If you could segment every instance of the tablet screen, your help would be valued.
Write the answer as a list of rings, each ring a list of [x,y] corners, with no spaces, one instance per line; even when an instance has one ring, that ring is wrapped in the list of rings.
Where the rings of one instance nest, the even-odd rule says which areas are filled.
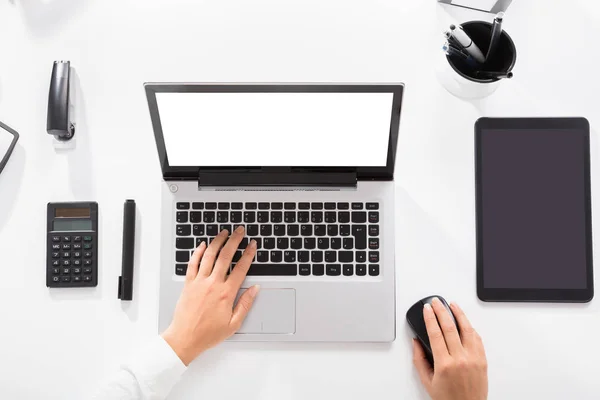
[[[586,153],[589,145],[586,131],[573,129],[485,129],[481,131],[479,154],[480,234],[484,289],[584,289],[588,286],[587,277],[587,197],[586,181],[588,174],[586,163]]]

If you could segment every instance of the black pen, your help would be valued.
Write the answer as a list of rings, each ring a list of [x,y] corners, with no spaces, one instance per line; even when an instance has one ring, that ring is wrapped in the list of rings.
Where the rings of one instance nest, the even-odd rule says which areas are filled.
[[[119,278],[118,283],[118,298],[122,300],[132,300],[133,296],[134,255],[135,243],[135,231],[136,205],[134,200],[126,200],[124,207],[123,232],[122,266],[122,274]]]
[[[502,31],[502,25],[504,14],[504,12],[499,12],[494,19],[492,26],[491,38],[488,50],[485,61],[487,62],[490,58],[495,52],[501,37]]]

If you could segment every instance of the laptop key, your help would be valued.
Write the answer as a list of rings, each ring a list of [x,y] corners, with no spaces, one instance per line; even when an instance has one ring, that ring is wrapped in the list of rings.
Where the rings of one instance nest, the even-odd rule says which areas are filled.
[[[257,249],[261,249],[262,247],[262,238],[258,237],[255,237],[251,238],[251,240],[255,240],[257,245]]]
[[[367,237],[366,226],[364,225],[353,225],[352,228],[352,235],[354,236],[355,242],[355,248],[360,250],[365,249],[366,249],[367,245]]]
[[[324,274],[324,265],[322,264],[313,264],[312,267],[314,276],[323,276]]]
[[[350,226],[348,225],[340,225],[340,236],[350,236]]]
[[[188,202],[179,202],[176,204],[176,208],[179,210],[188,210],[190,207],[190,203]]]
[[[238,247],[238,249],[244,250],[242,249],[244,249],[248,246],[249,242],[249,238],[248,237],[244,237],[240,243]]]
[[[243,209],[243,203],[239,202],[233,202],[235,203],[231,203],[231,209],[235,210],[239,210]]]
[[[315,249],[316,245],[316,239],[314,238],[304,238],[303,248],[309,250]]]
[[[354,242],[353,238],[344,238],[343,241],[343,249],[348,250],[353,250],[354,248]]]
[[[354,269],[353,264],[344,264],[343,267],[343,275],[346,276],[351,276],[353,275],[353,271]]]
[[[242,221],[242,212],[240,211],[232,211],[230,214],[230,221],[233,223],[241,223]]]
[[[363,209],[363,205],[362,203],[358,203],[354,202],[356,203],[352,203],[352,210],[361,210]]]
[[[188,221],[188,212],[184,211],[180,211],[176,213],[176,222],[179,223],[187,223]]]
[[[365,263],[366,261],[367,256],[366,255],[366,251],[357,251],[355,254],[356,260],[354,260],[358,263]]]
[[[335,210],[336,208],[336,203],[332,202],[326,202],[324,205],[325,210]]]
[[[300,238],[291,238],[291,240],[290,247],[297,250],[302,249],[302,239]]]
[[[318,225],[314,225],[314,235],[317,236],[325,236],[327,232],[326,225],[322,224],[316,224]]]
[[[315,263],[319,263],[323,262],[323,251],[318,250],[315,250],[311,251],[311,262]]]
[[[286,211],[284,214],[284,222],[287,223],[295,223],[296,221],[296,212],[294,211]]]
[[[192,205],[192,209],[199,210],[205,209],[204,208],[204,203],[202,202],[193,202]]]
[[[245,204],[245,208],[248,210],[256,210],[257,208],[257,203],[255,202],[246,202]]]
[[[210,225],[206,225],[206,234],[213,237],[217,235],[218,235],[219,231],[218,229],[218,225],[214,224],[208,224]]]
[[[326,211],[324,215],[324,221],[329,224],[331,223],[335,223],[337,218],[336,219],[337,213],[333,211]]]
[[[258,250],[257,253],[256,258],[258,262],[268,262],[269,260],[269,256],[268,258],[269,252],[264,250]]]
[[[176,251],[176,261],[179,263],[185,263],[189,262],[190,252],[191,251],[186,250],[184,251]]]
[[[269,221],[269,212],[267,211],[259,211],[257,214],[257,222],[260,223],[268,223]]]
[[[331,249],[337,250],[341,249],[342,245],[342,239],[340,238],[331,238]]]
[[[211,211],[205,211],[203,214],[203,222],[208,223],[216,222],[215,221],[215,212]]]
[[[191,235],[191,225],[177,225],[176,228],[176,235],[179,236],[187,236]]]
[[[227,223],[229,220],[229,212],[226,212],[221,211],[217,212],[217,219],[216,217],[217,222],[222,223]]]
[[[208,244],[208,238],[206,237],[198,237],[200,238],[196,238],[196,247],[200,246],[200,245],[203,241],[207,246]]]
[[[280,263],[278,264],[255,264],[251,265],[247,275],[250,276],[296,276],[298,268],[297,264],[288,264]]]
[[[276,243],[275,238],[269,237],[263,239],[263,248],[268,249],[275,249]]]
[[[230,236],[232,232],[232,226],[229,224],[221,224],[219,227],[219,231],[227,230],[229,233]]]
[[[283,208],[283,203],[279,202],[272,202],[271,205],[271,209],[274,210],[282,210]]]
[[[236,263],[241,259],[242,255],[243,254],[241,250],[237,250],[234,254],[233,259],[232,257],[232,262]]]
[[[299,212],[298,211],[298,216],[297,221],[300,223],[306,223],[310,222],[310,216],[309,212],[303,211]]]
[[[311,268],[310,264],[300,264],[299,267],[299,275],[305,276],[309,276],[311,273]]]
[[[369,264],[369,275],[372,276],[378,276],[379,274],[379,265],[377,264]]]
[[[289,239],[287,238],[278,238],[277,241],[277,249],[284,250],[288,249],[289,247]]]
[[[369,251],[369,262],[372,263],[378,263],[379,261],[379,252],[377,251]]]
[[[298,236],[300,232],[300,226],[295,224],[291,225],[287,225],[287,235],[290,236]]]
[[[194,248],[194,239],[190,237],[191,238],[178,238],[180,237],[176,238],[176,248],[179,249],[190,249]]]
[[[311,204],[311,208],[314,210],[322,210],[323,208],[323,203],[319,202],[312,202]]]
[[[350,212],[346,211],[342,211],[338,212],[338,222],[341,224],[349,223],[350,221]]]
[[[338,258],[340,262],[344,263],[348,263],[353,262],[354,254],[352,251],[339,251],[338,254]]]
[[[292,202],[288,202],[284,203],[284,209],[287,210],[295,210],[296,208],[296,204]]]
[[[286,226],[282,224],[277,224],[273,226],[273,231],[275,236],[285,236],[286,232]]]
[[[176,264],[175,274],[181,276],[185,276],[187,271],[187,264]]]
[[[244,223],[254,223],[256,220],[256,213],[253,211],[245,211],[247,212],[244,212],[243,220],[244,218]]]
[[[369,225],[369,236],[378,236],[379,234],[379,225]]]
[[[298,251],[297,258],[298,256],[298,261],[301,262],[306,263],[310,261],[310,255],[309,251],[303,250],[302,251]]]
[[[230,203],[226,202],[219,202],[218,205],[218,209],[221,210],[228,210],[230,207]]]
[[[316,211],[312,211],[314,212],[311,212],[311,222],[315,223],[319,223],[323,222],[323,212]]]
[[[310,203],[306,202],[300,202],[302,203],[298,203],[298,209],[303,210],[309,210],[310,208]]]
[[[272,226],[268,224],[266,225],[260,225],[260,232],[261,236],[271,236],[272,234]]]
[[[250,236],[258,236],[259,234],[259,225],[255,224],[250,224],[246,226],[246,234]]]
[[[317,241],[317,245],[318,249],[325,250],[329,249],[329,238],[319,238]]]
[[[369,241],[369,249],[374,250],[379,249],[379,239],[377,238],[370,238]]]
[[[366,205],[366,209],[369,210],[378,210],[379,208],[379,203],[367,203]]]
[[[338,234],[338,226],[334,224],[327,226],[327,232],[328,236],[337,236]]]
[[[326,251],[325,254],[325,258],[324,258],[326,263],[335,263],[337,260],[337,252],[335,251]]]
[[[217,208],[217,203],[215,202],[209,202],[205,203],[205,208],[208,210],[216,210]]]
[[[270,252],[270,256],[271,262],[278,263],[279,263],[283,261],[283,253],[280,251],[276,250],[273,250]]]
[[[341,275],[341,265],[339,264],[327,264],[326,267],[326,274],[329,276],[337,276]]]
[[[292,263],[296,262],[296,252],[294,251],[286,250],[288,251],[284,251],[284,262],[288,263]]]
[[[202,212],[198,211],[194,211],[190,212],[190,222],[195,223],[203,222],[202,221]]]
[[[274,223],[281,223],[283,220],[283,213],[280,211],[275,211],[271,212],[271,222]]]
[[[366,223],[367,217],[366,212],[362,211],[354,211],[356,212],[352,212],[352,222],[355,223]]]
[[[359,276],[365,276],[366,274],[366,265],[364,264],[357,264],[356,267],[356,275]]]
[[[348,210],[349,208],[349,203],[345,202],[338,202],[337,205],[337,209],[340,210]]]
[[[258,203],[258,209],[261,210],[269,210],[270,206],[270,204],[266,202],[262,202]]]
[[[313,232],[312,225],[301,225],[301,229],[300,229],[302,237],[303,236],[312,236]]]
[[[368,219],[369,223],[378,223],[379,221],[379,213],[377,212],[369,212],[368,215]]]

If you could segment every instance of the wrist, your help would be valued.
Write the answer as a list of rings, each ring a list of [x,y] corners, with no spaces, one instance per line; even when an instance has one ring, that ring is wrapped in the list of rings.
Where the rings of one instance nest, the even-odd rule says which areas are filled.
[[[185,342],[181,340],[181,336],[174,332],[170,326],[160,335],[171,348],[179,358],[186,367],[195,359],[197,355],[193,353],[193,352]]]

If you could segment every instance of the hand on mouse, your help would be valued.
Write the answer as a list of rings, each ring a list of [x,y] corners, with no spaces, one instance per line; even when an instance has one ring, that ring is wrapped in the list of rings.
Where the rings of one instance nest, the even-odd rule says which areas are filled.
[[[484,347],[481,338],[473,328],[462,310],[455,303],[450,306],[459,326],[460,334],[449,313],[439,299],[435,298],[431,306],[426,304],[423,311],[424,318],[436,368],[432,369],[425,356],[424,350],[417,341],[413,339],[414,363],[422,382],[430,396],[434,400],[486,400],[488,392],[487,363]]]
[[[244,236],[244,227],[238,227],[228,240],[228,232],[224,229],[208,246],[203,242],[195,250],[188,264],[184,287],[175,309],[173,320],[162,336],[186,366],[201,353],[233,335],[240,327],[250,309],[259,290],[258,285],[245,290],[234,309],[235,298],[244,280],[256,253],[256,241],[251,241],[230,275],[227,275],[228,270],[237,249]]]

